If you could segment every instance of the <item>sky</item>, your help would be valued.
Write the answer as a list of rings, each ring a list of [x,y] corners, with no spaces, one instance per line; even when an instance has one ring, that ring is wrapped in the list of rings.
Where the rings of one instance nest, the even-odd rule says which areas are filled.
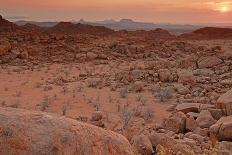
[[[181,23],[185,24],[200,23],[232,23],[232,0],[0,0],[0,14],[4,17],[10,20],[25,20],[48,21],[76,21],[80,19],[90,20],[92,21],[108,19],[113,19],[117,20],[122,19],[132,19],[138,21],[142,21],[160,23]]]

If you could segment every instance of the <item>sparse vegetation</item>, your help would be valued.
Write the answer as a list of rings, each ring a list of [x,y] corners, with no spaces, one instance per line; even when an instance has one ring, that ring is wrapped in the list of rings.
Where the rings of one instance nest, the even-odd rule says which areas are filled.
[[[46,95],[43,99],[42,103],[40,105],[40,109],[41,111],[45,111],[49,106],[50,102],[50,98],[47,96]]]
[[[165,87],[166,88],[161,88],[159,91],[154,94],[154,96],[159,98],[160,102],[165,102],[170,99],[172,98],[173,94],[173,92],[169,89]]]

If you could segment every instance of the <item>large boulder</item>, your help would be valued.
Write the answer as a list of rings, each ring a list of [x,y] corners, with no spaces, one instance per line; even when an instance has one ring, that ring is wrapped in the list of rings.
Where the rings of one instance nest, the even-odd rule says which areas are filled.
[[[184,113],[194,112],[198,112],[200,107],[200,103],[181,103],[183,104],[178,104],[175,109],[178,111],[180,111]]]
[[[201,68],[210,68],[220,64],[223,62],[221,59],[216,56],[208,56],[204,57],[201,57],[198,61],[198,67]]]
[[[210,127],[210,133],[211,137],[215,137],[219,140],[232,141],[232,116],[226,116],[228,117],[223,117],[216,122],[216,124],[215,124]]]
[[[224,114],[228,115],[232,115],[232,89],[230,90],[224,94],[220,96],[218,100],[217,101],[217,108],[219,108],[223,110]]]
[[[178,112],[174,114],[170,117],[164,120],[163,125],[166,129],[172,131],[176,133],[184,133],[186,129],[186,118],[185,114],[181,112]]]
[[[211,113],[207,110],[202,110],[204,111],[201,111],[197,119],[196,120],[197,123],[199,127],[204,128],[208,128],[215,123],[216,123],[216,120],[212,117]]]
[[[8,108],[0,108],[0,154],[9,154],[14,155],[19,154],[23,154],[27,155],[32,154],[62,154],[91,155],[89,154],[103,155],[101,154],[108,155],[116,154],[123,155],[133,155],[132,148],[128,141],[123,136],[110,131],[105,130],[91,125],[82,123],[75,120],[64,117],[60,117],[41,112],[29,111],[20,109]]]

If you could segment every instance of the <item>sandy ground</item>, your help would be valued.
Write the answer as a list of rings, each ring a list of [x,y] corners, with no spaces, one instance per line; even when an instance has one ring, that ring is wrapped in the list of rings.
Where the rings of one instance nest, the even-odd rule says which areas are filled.
[[[91,66],[91,64],[45,64],[33,67],[33,69],[23,66],[2,66],[0,73],[0,95],[0,102],[1,106],[5,106],[33,110],[39,110],[58,114],[59,115],[64,115],[76,119],[85,117],[90,118],[94,111],[102,111],[104,114],[104,122],[107,129],[115,130],[120,129],[122,119],[121,115],[123,110],[127,109],[128,111],[136,108],[143,113],[131,122],[141,124],[140,117],[142,118],[146,117],[146,113],[151,115],[151,119],[147,118],[147,123],[160,123],[165,118],[169,116],[169,114],[166,110],[170,103],[161,103],[153,96],[151,92],[145,91],[138,93],[130,93],[126,94],[126,97],[122,97],[119,90],[113,91],[108,87],[98,88],[89,88],[85,80],[79,80],[77,77],[87,69],[83,66]],[[97,74],[100,67],[101,73],[108,72],[110,67],[108,66],[99,66],[94,68],[93,74]],[[61,77],[68,79],[68,82],[62,83],[60,86],[56,81]]]

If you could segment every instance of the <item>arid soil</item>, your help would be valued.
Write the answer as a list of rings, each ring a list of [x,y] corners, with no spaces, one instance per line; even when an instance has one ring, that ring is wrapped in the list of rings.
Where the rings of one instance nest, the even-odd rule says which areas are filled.
[[[216,35],[209,35],[212,30],[200,30],[192,33],[179,36],[175,36],[164,30],[160,29],[149,31],[115,31],[102,27],[87,26],[82,24],[61,23],[51,28],[41,28],[33,25],[19,26],[0,18],[0,107],[0,118],[11,118],[11,114],[20,117],[24,114],[48,115],[37,111],[52,113],[56,116],[54,121],[57,123],[60,117],[76,123],[82,122],[94,133],[103,128],[123,135],[131,144],[124,147],[130,153],[132,147],[135,154],[149,155],[154,154],[232,154],[232,149],[232,39],[229,35],[223,36],[224,32],[231,32],[227,29],[224,31],[220,30]],[[80,144],[71,148],[70,152],[62,151],[62,147],[58,147],[57,154],[82,154],[74,151],[75,147],[84,147]],[[2,128],[5,121],[0,121],[0,147],[2,148],[6,142]],[[9,147],[0,153],[9,152],[17,155],[17,149],[12,151]],[[96,146],[108,147],[108,143],[103,142]],[[44,147],[50,147],[50,142],[43,141]],[[126,154],[117,150],[121,153],[109,152],[103,154]],[[96,154],[101,154],[103,150],[96,149]],[[25,151],[20,153],[29,154],[28,150],[24,147]],[[34,119],[26,121],[31,125]],[[24,123],[23,130],[27,130]],[[104,131],[104,135],[111,131]],[[79,140],[73,137],[72,141]],[[28,137],[33,138],[29,132]],[[45,132],[41,126],[41,132]],[[120,145],[128,142],[123,141]],[[17,120],[12,118],[12,122]],[[9,128],[13,125],[9,123]],[[110,137],[118,142],[114,137]]]

